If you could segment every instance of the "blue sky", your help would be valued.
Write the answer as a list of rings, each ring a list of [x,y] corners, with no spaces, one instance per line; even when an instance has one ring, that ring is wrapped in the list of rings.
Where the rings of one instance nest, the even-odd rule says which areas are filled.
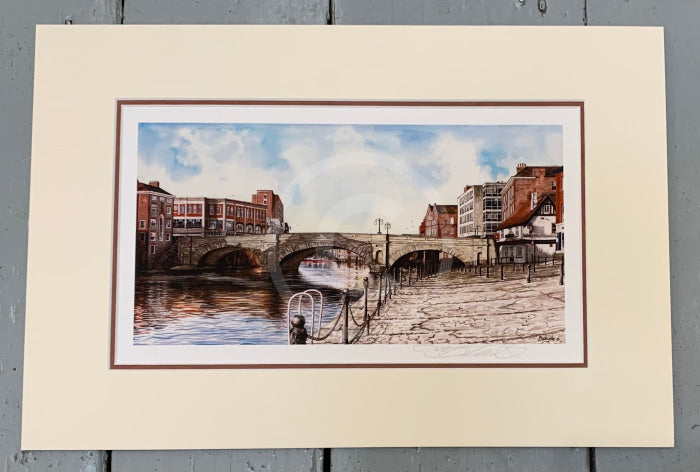
[[[139,123],[138,176],[141,181],[159,180],[163,188],[178,196],[228,197],[246,200],[259,188],[272,189],[279,193],[285,205],[286,219],[295,231],[372,231],[374,218],[380,217],[391,222],[394,233],[415,233],[429,203],[455,204],[465,185],[508,179],[519,161],[532,165],[561,165],[563,152],[561,126],[379,125],[222,124]]]

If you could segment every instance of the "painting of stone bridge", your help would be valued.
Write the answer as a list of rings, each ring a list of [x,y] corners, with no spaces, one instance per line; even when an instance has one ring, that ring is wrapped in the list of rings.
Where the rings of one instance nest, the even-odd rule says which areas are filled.
[[[488,240],[479,238],[457,239],[444,239],[397,235],[353,233],[288,233],[286,234],[242,235],[223,237],[186,237],[178,238],[177,257],[177,265],[185,266],[214,267],[224,257],[238,251],[246,251],[254,258],[264,272],[290,271],[296,269],[302,261],[320,249],[334,248],[348,250],[358,256],[362,262],[376,270],[389,269],[403,256],[424,251],[439,251],[447,254],[465,264],[486,259]]]

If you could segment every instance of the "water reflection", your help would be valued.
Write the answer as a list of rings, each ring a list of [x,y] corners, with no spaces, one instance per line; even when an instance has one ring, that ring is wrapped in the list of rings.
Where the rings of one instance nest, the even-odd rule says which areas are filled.
[[[370,274],[366,267],[350,267],[344,263],[312,260],[302,262],[297,275],[271,276],[256,269],[234,269],[183,274],[171,273],[138,274],[136,278],[134,336],[134,343],[138,345],[167,344],[287,344],[286,312],[288,299],[293,293],[313,288],[320,290],[324,295],[324,321],[339,313],[341,305],[341,290],[348,288],[353,300],[361,297],[363,292],[362,279]]]

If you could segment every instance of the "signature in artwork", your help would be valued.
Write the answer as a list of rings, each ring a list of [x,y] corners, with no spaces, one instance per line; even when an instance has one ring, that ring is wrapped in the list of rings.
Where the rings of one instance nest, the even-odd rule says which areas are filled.
[[[423,353],[428,358],[472,357],[490,357],[498,359],[509,359],[521,356],[527,352],[527,348],[520,346],[505,346],[501,345],[497,346],[432,346],[423,345],[414,347],[414,351]]]

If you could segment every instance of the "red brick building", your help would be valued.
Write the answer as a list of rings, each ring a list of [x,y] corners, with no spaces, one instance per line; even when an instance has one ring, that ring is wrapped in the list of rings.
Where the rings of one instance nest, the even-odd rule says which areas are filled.
[[[268,226],[268,232],[272,232],[276,233],[287,232],[289,228],[285,225],[284,218],[284,207],[281,198],[271,190],[258,190],[257,193],[252,195],[251,202],[258,204],[263,204],[266,208],[266,214]]]
[[[419,234],[427,237],[450,238],[457,238],[457,227],[458,205],[447,205],[429,204],[426,213],[426,215],[419,229]]]
[[[265,205],[224,198],[190,197],[177,197],[174,202],[173,223],[173,236],[217,236],[241,234],[263,234],[267,232],[267,209]]]
[[[557,187],[556,178],[556,172],[563,167],[559,166],[529,166],[522,163],[517,166],[515,175],[511,176],[503,188],[501,193],[502,199],[502,221],[506,221],[514,213],[520,209],[529,206],[533,200],[538,201],[538,195],[542,195],[546,193],[555,192]]]
[[[158,264],[158,260],[162,255],[172,244],[173,195],[161,188],[159,181],[151,181],[147,184],[137,181],[136,247],[136,270],[156,268]]]

